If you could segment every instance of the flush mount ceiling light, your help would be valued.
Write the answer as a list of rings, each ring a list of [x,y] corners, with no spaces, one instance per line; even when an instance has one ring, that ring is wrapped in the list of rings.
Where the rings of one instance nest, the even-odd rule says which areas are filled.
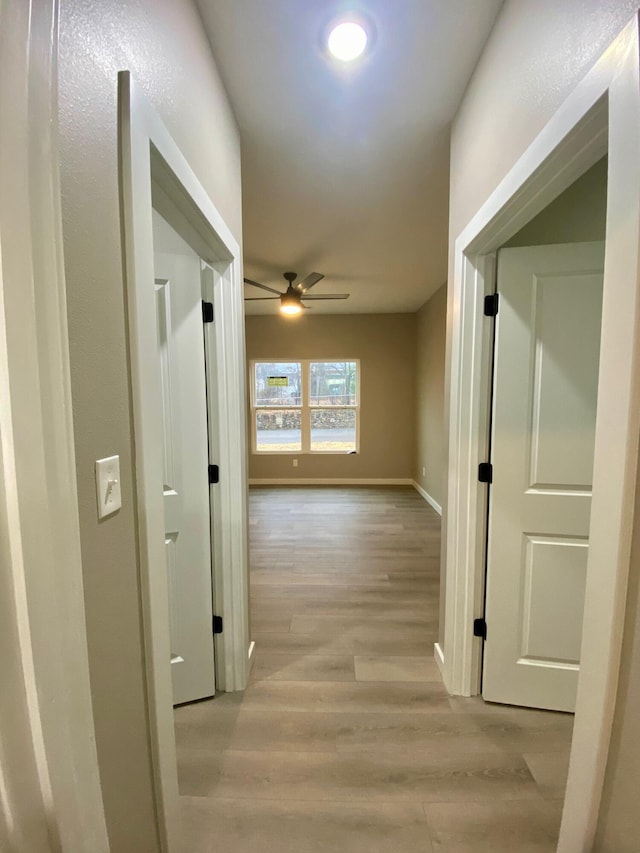
[[[350,62],[361,56],[365,49],[368,38],[367,33],[364,28],[360,24],[353,21],[342,21],[332,28],[328,36],[327,45],[329,52],[336,58],[344,62]]]

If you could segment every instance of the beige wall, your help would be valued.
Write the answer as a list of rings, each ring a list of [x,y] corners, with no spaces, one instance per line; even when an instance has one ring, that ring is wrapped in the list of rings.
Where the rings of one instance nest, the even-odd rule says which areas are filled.
[[[111,847],[114,853],[157,853],[144,687],[133,484],[130,391],[128,384],[118,184],[117,114],[117,71],[128,68],[149,98],[238,240],[241,236],[240,164],[238,135],[197,13],[189,0],[106,0],[97,2],[62,0],[60,28],[60,132],[65,254],[80,518],[91,678],[100,769]],[[123,507],[119,513],[101,522],[97,521],[93,468],[95,459],[120,453]]]
[[[453,244],[457,236],[568,95],[638,8],[636,0],[506,0],[455,119],[452,131],[450,222],[450,264]],[[640,811],[637,807],[638,765],[625,751],[637,748],[640,732],[638,676],[640,652],[631,614],[625,635],[623,679],[617,702],[614,739],[609,762],[600,824],[598,853],[626,853],[640,836]],[[629,608],[636,614],[637,598],[633,598]],[[626,847],[617,846],[623,830]]]
[[[443,451],[444,447],[444,395],[446,308],[447,289],[445,284],[424,304],[417,314],[416,381],[416,447],[414,479],[438,504],[442,505],[445,471]]]
[[[294,359],[298,358],[339,359],[360,358],[361,396],[360,451],[357,455],[298,455],[299,467],[293,469],[291,455],[250,455],[249,475],[251,479],[312,478],[412,478],[413,472],[415,401],[415,315],[391,314],[387,315],[336,315],[302,316],[291,321],[277,316],[252,316],[246,318],[247,359]]]
[[[446,446],[444,400],[447,287],[445,283],[422,307],[417,314],[416,371],[416,442],[414,479],[442,508],[445,489],[446,470],[444,450]],[[445,563],[441,561],[441,589],[439,615],[439,639],[443,642],[445,618]],[[422,476],[423,466],[426,472]]]
[[[583,242],[604,241],[606,234],[606,203],[608,158],[604,157],[503,245],[507,247],[514,247]]]

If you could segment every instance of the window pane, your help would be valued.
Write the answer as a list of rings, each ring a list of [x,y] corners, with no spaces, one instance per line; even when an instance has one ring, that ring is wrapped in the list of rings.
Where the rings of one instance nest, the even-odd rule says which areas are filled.
[[[256,444],[258,451],[301,451],[301,410],[288,410],[282,409],[273,411],[257,411],[256,416],[256,433],[257,437]]]
[[[350,452],[356,450],[356,411],[352,409],[316,409],[311,412],[311,450],[315,451],[338,452]]]
[[[353,361],[347,362],[310,362],[310,406],[341,406],[357,404],[357,364]]]
[[[285,363],[274,363],[260,362],[255,365],[255,407],[270,406],[301,406],[301,362]]]

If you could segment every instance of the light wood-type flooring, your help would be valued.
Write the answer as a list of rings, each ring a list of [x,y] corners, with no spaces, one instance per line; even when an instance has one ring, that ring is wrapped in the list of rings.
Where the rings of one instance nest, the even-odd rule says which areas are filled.
[[[185,853],[551,853],[556,848],[572,728],[572,716],[486,704],[478,697],[467,699],[448,697],[432,657],[438,622],[440,518],[412,488],[297,488],[251,489],[250,502],[252,629],[257,654],[246,693],[230,694],[175,710]]]

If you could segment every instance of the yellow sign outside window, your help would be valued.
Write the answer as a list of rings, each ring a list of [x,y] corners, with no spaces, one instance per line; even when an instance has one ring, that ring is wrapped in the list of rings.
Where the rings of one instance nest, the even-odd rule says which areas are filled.
[[[287,376],[268,376],[268,387],[288,387],[289,382]]]

